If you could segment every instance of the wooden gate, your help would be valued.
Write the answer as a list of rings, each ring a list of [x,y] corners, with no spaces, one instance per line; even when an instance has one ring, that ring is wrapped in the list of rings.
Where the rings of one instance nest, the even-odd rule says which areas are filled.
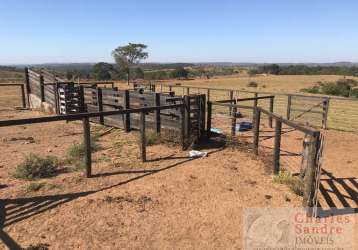
[[[59,113],[64,115],[65,114],[79,113],[84,112],[84,98],[83,87],[79,86],[74,86],[74,84],[67,84],[58,87],[58,99]]]
[[[205,131],[206,104],[206,95],[205,94],[201,95],[192,95],[184,96],[184,102],[186,110],[185,115],[185,130],[186,138],[188,138],[197,142],[203,138]]]
[[[298,122],[307,123],[314,126],[318,127],[327,128],[327,122],[329,102],[329,98],[325,97],[310,96],[294,95],[288,95],[287,112],[287,120],[294,120]]]

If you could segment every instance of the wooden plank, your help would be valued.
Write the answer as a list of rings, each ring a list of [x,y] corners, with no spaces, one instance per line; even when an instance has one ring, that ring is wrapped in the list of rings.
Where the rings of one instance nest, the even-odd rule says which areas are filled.
[[[307,113],[320,114],[320,115],[324,114],[324,111],[309,110],[303,109],[299,109],[291,108],[290,110],[291,112],[289,113],[296,112],[294,111],[299,112]]]
[[[10,126],[21,125],[36,123],[51,122],[69,120],[67,121],[75,120],[79,120],[85,117],[91,118],[93,117],[97,117],[101,115],[105,116],[125,114],[129,114],[152,111],[157,109],[161,110],[168,109],[177,108],[182,106],[182,104],[178,104],[174,105],[170,105],[157,107],[150,106],[152,107],[145,107],[137,109],[122,110],[97,112],[71,114],[56,116],[50,116],[30,118],[19,119],[7,120],[0,120],[0,127]]]

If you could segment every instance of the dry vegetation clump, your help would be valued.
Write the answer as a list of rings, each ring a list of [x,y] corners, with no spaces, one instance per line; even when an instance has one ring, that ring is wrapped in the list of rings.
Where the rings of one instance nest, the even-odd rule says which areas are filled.
[[[30,180],[55,176],[58,170],[59,165],[59,161],[56,157],[52,156],[47,156],[43,158],[34,154],[30,154],[25,157],[24,161],[17,166],[13,175],[14,178]]]
[[[290,188],[292,192],[299,196],[303,196],[303,194],[304,184],[302,179],[298,177],[293,176],[288,172],[281,172],[277,175],[273,176],[273,183],[286,185]]]
[[[85,145],[82,143],[75,143],[68,149],[66,161],[65,162],[69,164],[73,164],[77,169],[79,169],[83,168],[84,160],[85,149]],[[91,151],[94,152],[98,151],[102,149],[100,145],[97,144],[98,137],[91,137]]]
[[[258,84],[256,82],[252,81],[250,81],[247,85],[247,87],[251,87],[256,88],[258,87]]]
[[[26,186],[25,185],[24,191],[27,193],[39,191],[41,188],[45,186],[45,183],[43,183],[31,182],[31,183]]]

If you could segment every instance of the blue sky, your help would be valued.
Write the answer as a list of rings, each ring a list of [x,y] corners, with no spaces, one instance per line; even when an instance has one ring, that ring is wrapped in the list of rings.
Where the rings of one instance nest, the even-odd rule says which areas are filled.
[[[140,42],[148,45],[149,57],[147,61],[154,62],[191,62],[214,61],[249,62],[313,62],[358,61],[358,1],[335,0],[255,0],[249,1],[231,0],[203,1],[187,0],[173,1],[165,0],[157,1],[73,0],[0,0],[0,64],[59,62],[85,62],[112,61],[111,52],[115,47],[130,42]]]

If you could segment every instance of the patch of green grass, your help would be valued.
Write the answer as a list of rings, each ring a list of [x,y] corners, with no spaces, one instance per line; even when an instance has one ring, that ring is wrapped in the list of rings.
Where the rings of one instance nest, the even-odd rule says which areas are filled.
[[[47,188],[50,190],[54,189],[58,189],[62,187],[61,186],[60,184],[49,183],[51,184],[47,184]]]
[[[290,173],[286,172],[280,172],[279,174],[274,176],[273,179],[273,183],[286,185],[290,188],[292,192],[299,196],[303,196],[304,184],[302,179],[301,178],[292,176]]]
[[[67,153],[66,162],[70,164],[72,164],[78,168],[82,168],[85,166],[84,165],[85,145],[82,143],[75,143],[68,149]],[[102,149],[100,145],[97,144],[97,138],[93,137],[91,137],[91,151],[94,152],[98,151]]]
[[[24,161],[17,166],[13,174],[13,178],[31,180],[41,178],[51,177],[55,175],[58,171],[59,161],[56,157],[52,156],[47,156],[44,158],[31,153],[25,157]]]
[[[153,131],[150,131],[146,133],[146,145],[149,146],[156,145],[161,143],[161,137],[160,135]]]
[[[45,186],[45,183],[43,183],[31,182],[30,184],[26,185],[24,190],[26,193],[35,192],[39,191],[41,188]]]
[[[112,160],[109,156],[105,155],[103,155],[98,158],[97,159],[98,162],[111,162]]]

